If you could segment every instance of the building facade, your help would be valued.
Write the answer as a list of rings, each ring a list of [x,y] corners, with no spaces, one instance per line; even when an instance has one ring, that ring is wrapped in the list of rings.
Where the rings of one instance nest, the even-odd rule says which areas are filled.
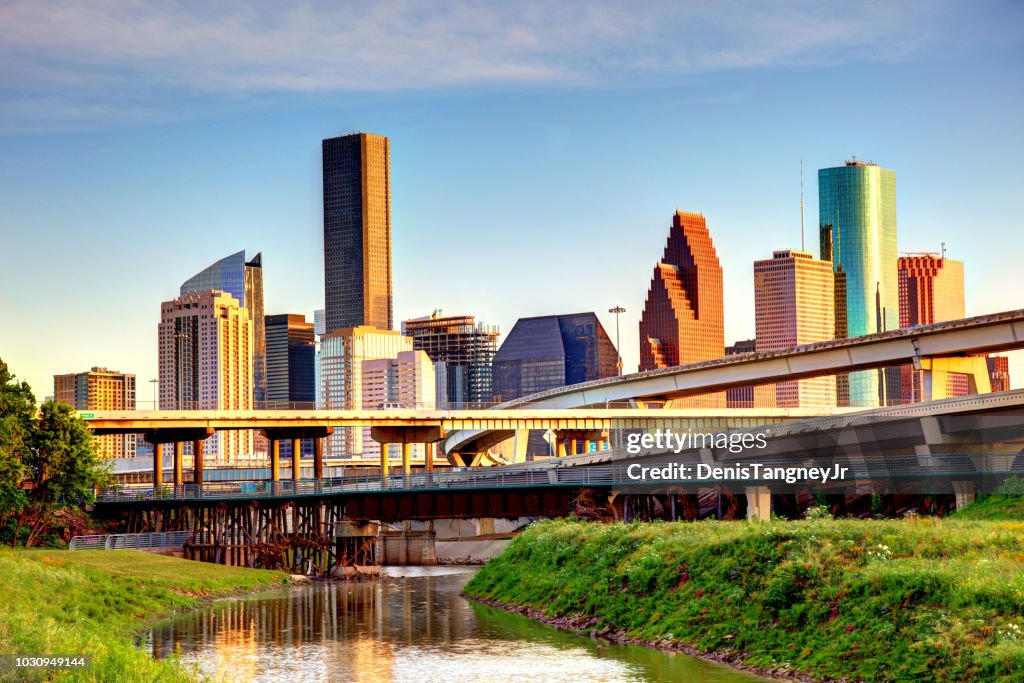
[[[363,362],[367,360],[396,358],[400,352],[413,350],[411,339],[394,330],[381,330],[366,325],[327,332],[321,338],[320,348],[321,358],[321,399],[325,410],[360,410],[363,404],[362,389],[362,374]],[[340,428],[324,440],[325,456],[336,458],[363,459],[362,429],[358,428]]]
[[[756,351],[773,351],[832,339],[835,331],[834,310],[834,277],[831,263],[813,258],[810,253],[793,250],[774,251],[772,259],[754,261]],[[754,387],[754,407],[828,407],[836,405],[836,377],[817,377]]]
[[[726,395],[727,407],[732,408],[750,408],[754,407],[754,386],[750,386],[738,387],[726,390]],[[756,348],[756,342],[754,338],[747,340],[739,340],[732,345],[725,348],[725,355],[729,356],[755,352]]]
[[[724,355],[724,325],[722,291],[722,270],[703,215],[677,211],[673,218],[663,257],[655,267],[639,326],[640,340],[640,371],[720,358]]]
[[[246,311],[252,323],[253,339],[252,347],[253,359],[253,400],[260,406],[266,399],[266,352],[262,255],[258,253],[250,260],[246,260],[244,251],[240,251],[216,262],[187,280],[180,287],[179,295],[217,290],[230,293]]]
[[[325,309],[316,309],[313,314],[314,336],[315,353],[314,358],[314,380],[316,409],[323,409],[322,385],[321,374],[321,352],[320,345],[322,336],[326,331],[326,313]]]
[[[387,330],[393,327],[392,294],[390,172],[390,155],[389,138],[361,133],[322,140],[326,331],[364,326]]]
[[[436,390],[434,364],[423,350],[400,351],[395,358],[370,359],[362,361],[362,408],[366,410],[407,409],[431,410],[435,408]],[[362,457],[367,458],[379,458],[381,445],[372,439],[370,427],[364,427],[362,431]],[[425,451],[424,444],[414,444],[412,450],[412,459],[422,462]],[[401,457],[401,444],[389,445],[389,457]]]
[[[302,408],[314,408],[316,391],[314,371],[315,367],[314,324],[306,321],[304,315],[290,314],[266,316],[267,370],[267,407]]]
[[[253,323],[249,314],[230,293],[220,291],[189,292],[176,299],[161,303],[161,320],[158,327],[159,359],[159,401],[161,410],[249,410],[253,408]],[[207,439],[204,448],[205,457],[218,464],[232,464],[253,454],[253,432],[249,430],[220,431]],[[191,444],[186,444],[186,450],[191,453]]]
[[[497,349],[498,328],[475,322],[474,316],[468,315],[443,316],[439,311],[435,311],[429,316],[408,320],[402,322],[402,332],[413,339],[413,349],[424,351],[433,362],[446,364],[445,384],[438,386],[438,396],[444,395],[443,406],[470,409],[486,407],[492,399],[492,362]]]
[[[104,367],[94,367],[85,372],[54,375],[54,400],[65,403],[79,411],[88,410],[136,410],[136,375],[109,370]],[[139,438],[136,434],[93,436],[97,456],[104,458],[122,458],[135,457]]]
[[[493,362],[494,401],[502,402],[549,389],[617,375],[616,348],[595,314],[588,312],[568,315],[556,315],[519,319],[495,355]]]
[[[991,388],[993,392],[1008,391],[1012,388],[1010,379],[1009,360],[1008,356],[989,356],[987,359]]]
[[[896,174],[875,164],[853,160],[840,167],[820,169],[818,173],[819,205],[819,226],[822,256],[832,262],[836,280],[836,319],[845,321],[845,329],[838,329],[836,337],[853,337],[897,329],[899,322],[899,303],[897,279]],[[900,392],[899,368],[849,372],[848,383],[844,380],[841,401],[856,407],[872,407],[887,403]]]

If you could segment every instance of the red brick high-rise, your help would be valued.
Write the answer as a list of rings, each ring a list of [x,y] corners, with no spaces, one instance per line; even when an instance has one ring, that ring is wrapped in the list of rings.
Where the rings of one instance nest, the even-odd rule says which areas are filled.
[[[724,338],[722,270],[703,215],[677,211],[673,219],[663,257],[655,267],[640,323],[640,371],[721,358],[725,352]]]

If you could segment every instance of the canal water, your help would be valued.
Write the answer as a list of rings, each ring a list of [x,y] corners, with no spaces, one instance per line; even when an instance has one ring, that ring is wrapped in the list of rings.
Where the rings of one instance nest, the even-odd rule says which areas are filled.
[[[229,681],[335,681],[364,683],[449,681],[460,680],[475,683],[514,681],[563,682],[698,681],[705,683],[748,683],[764,679],[685,655],[610,643],[570,633],[464,599],[459,593],[476,569],[452,567],[415,568],[389,568],[380,580],[295,585],[284,590],[216,602],[209,608],[185,614],[155,627],[145,645],[157,657],[171,656],[204,676]]]

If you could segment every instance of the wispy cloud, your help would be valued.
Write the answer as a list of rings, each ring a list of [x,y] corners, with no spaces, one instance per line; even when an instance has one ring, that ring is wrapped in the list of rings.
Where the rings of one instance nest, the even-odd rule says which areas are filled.
[[[939,15],[937,2],[871,2],[842,6],[803,1],[783,5],[773,2],[548,2],[427,1],[254,3],[146,2],[127,0],[9,0],[0,7],[0,76],[4,81],[3,101],[27,103],[59,96],[66,105],[48,117],[88,118],[97,101],[128,99],[136,105],[149,92],[171,89],[207,96],[292,92],[377,91],[499,84],[585,84],[627,79],[634,75],[684,74],[711,70],[866,60],[906,59],[938,37],[937,21],[922,17]],[[7,118],[31,115],[30,107],[22,106]]]

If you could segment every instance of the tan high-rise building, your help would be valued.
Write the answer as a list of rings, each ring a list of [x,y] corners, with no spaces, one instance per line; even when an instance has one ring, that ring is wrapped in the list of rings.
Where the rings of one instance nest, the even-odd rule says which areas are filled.
[[[813,259],[810,253],[793,250],[774,251],[772,259],[754,261],[756,351],[773,351],[833,339],[835,334],[834,277],[831,262]],[[836,405],[836,377],[817,377],[754,387],[754,403],[756,407],[827,407]]]
[[[362,408],[366,410],[393,409],[399,408],[406,409],[433,410],[435,406],[436,389],[434,364],[423,350],[399,352],[395,358],[388,358],[365,360],[362,364]],[[363,445],[362,454],[364,458],[377,458],[380,453],[380,444],[372,439],[370,427],[364,427],[363,432]],[[412,449],[412,459],[423,462],[424,444],[415,444]],[[389,456],[401,456],[401,446],[396,444],[389,447]]]
[[[365,325],[381,329],[391,329],[393,324],[392,290],[390,175],[390,143],[387,137],[361,133],[322,140],[326,331]]]
[[[363,406],[363,361],[377,359],[394,359],[403,351],[413,351],[413,340],[396,331],[376,329],[367,325],[330,331],[320,337],[321,383],[317,406],[327,410],[360,410]],[[324,440],[325,455],[334,458],[364,458],[362,428],[336,428],[333,434]]]
[[[136,410],[136,376],[109,370],[103,367],[94,367],[86,372],[54,375],[54,400],[65,403],[80,411],[91,410]],[[100,457],[111,458],[134,457],[136,453],[137,434],[109,435],[93,437],[97,453]]]
[[[161,304],[161,321],[158,326],[159,352],[159,393],[161,410],[249,410],[253,408],[253,324],[249,314],[232,295],[222,291],[191,292]],[[219,431],[205,441],[204,456],[213,463],[232,464],[253,454],[253,432],[249,430]],[[190,453],[191,445],[186,443],[185,450]]]

